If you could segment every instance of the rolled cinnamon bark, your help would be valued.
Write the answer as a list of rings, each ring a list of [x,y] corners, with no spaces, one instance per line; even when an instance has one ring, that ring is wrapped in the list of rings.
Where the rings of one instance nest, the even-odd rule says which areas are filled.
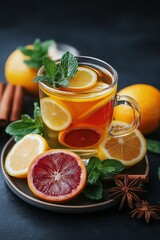
[[[5,86],[5,84],[1,82],[0,83],[0,103],[4,92]]]
[[[10,118],[11,123],[13,121],[19,120],[20,118],[23,104],[24,96],[24,89],[20,86],[16,86],[14,95],[12,108]]]
[[[144,174],[145,175],[132,174],[128,174],[128,176],[129,180],[133,180],[138,178],[142,179],[140,180],[146,182],[148,181],[148,176]],[[119,174],[115,177],[119,179],[124,179],[126,174]]]
[[[5,126],[8,122],[9,121],[9,117],[12,107],[13,98],[15,89],[15,86],[11,85],[12,84],[7,84],[7,85],[4,91],[0,104],[0,124],[1,126]]]

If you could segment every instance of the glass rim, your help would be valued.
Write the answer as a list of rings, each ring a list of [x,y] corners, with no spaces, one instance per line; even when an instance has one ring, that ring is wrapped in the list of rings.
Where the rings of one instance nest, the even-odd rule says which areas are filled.
[[[74,95],[72,94],[80,95],[84,94],[84,95],[92,93],[98,93],[103,92],[107,90],[112,89],[118,82],[118,74],[117,72],[111,65],[104,61],[98,58],[87,56],[76,56],[74,57],[78,60],[83,60],[83,59],[87,61],[87,60],[91,60],[95,61],[97,66],[98,66],[98,63],[101,63],[103,65],[104,69],[106,65],[107,68],[106,69],[109,71],[112,76],[113,78],[113,82],[107,87],[103,89],[95,91],[80,92],[72,91],[72,92],[61,90],[57,88],[53,88],[53,87],[46,84],[42,82],[39,82],[39,83],[42,87],[47,89],[50,92],[55,92],[61,94]],[[42,75],[44,68],[44,66],[42,66],[38,71],[37,77],[38,76]],[[54,60],[56,63],[60,61],[60,59],[56,59]],[[113,72],[111,72],[107,69],[109,68],[111,71]]]

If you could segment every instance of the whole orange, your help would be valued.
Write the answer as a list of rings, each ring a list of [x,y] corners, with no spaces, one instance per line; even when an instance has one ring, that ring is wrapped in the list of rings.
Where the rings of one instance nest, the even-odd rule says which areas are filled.
[[[18,85],[24,87],[25,90],[30,94],[34,96],[37,96],[38,94],[38,87],[37,83],[32,82],[37,75],[38,69],[31,68],[24,63],[24,60],[28,58],[28,57],[24,55],[21,51],[17,49],[10,54],[6,61],[5,66],[5,77],[7,81],[14,85]]]
[[[148,134],[151,133],[157,129],[160,125],[160,93],[158,89],[150,85],[146,84],[134,84],[122,89],[118,93],[118,95],[127,95],[133,98],[138,102],[141,112],[141,121],[139,126],[139,130],[144,134]],[[124,121],[130,124],[133,120],[133,112],[131,108],[127,106],[123,105],[118,105],[120,106],[115,107],[114,114],[114,119],[117,120]]]

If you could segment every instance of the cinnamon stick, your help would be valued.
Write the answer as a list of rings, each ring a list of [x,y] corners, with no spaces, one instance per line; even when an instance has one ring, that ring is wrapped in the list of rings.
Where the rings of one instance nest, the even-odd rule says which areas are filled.
[[[13,121],[19,120],[21,115],[22,108],[24,97],[24,89],[20,86],[16,86],[13,100],[13,104],[11,112],[10,119],[11,123]]]
[[[4,92],[5,86],[5,84],[1,82],[0,83],[0,103]]]
[[[12,104],[15,88],[16,87],[10,84],[7,84],[7,85],[4,91],[0,104],[0,124],[1,126],[5,126],[8,122],[10,113],[11,112]]]
[[[136,174],[128,174],[128,176],[129,180],[133,180],[139,178],[141,178],[141,181],[146,182],[148,181],[148,176],[144,174],[140,175]],[[115,177],[119,179],[124,179],[124,178],[126,174],[119,174]]]

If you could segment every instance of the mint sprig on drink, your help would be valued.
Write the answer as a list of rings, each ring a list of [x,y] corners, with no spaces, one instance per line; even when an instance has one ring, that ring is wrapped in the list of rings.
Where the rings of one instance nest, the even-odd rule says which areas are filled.
[[[62,57],[60,60],[60,63],[57,64],[56,62],[45,56],[43,59],[44,71],[43,75],[39,76],[37,76],[34,80],[34,82],[42,82],[50,85],[56,88],[61,87],[68,87],[69,85],[69,80],[74,77],[77,72],[78,68],[78,62],[76,58],[69,52],[66,52]]]
[[[40,68],[43,64],[43,57],[48,54],[48,48],[52,45],[56,43],[52,40],[48,40],[43,42],[40,41],[40,39],[36,39],[31,47],[27,46],[18,48],[22,53],[28,57],[28,59],[24,60],[25,64],[32,68]]]
[[[125,166],[119,161],[115,159],[109,159],[101,161],[98,157],[92,156],[89,160],[89,162],[86,168],[87,168],[87,175],[88,173],[87,183],[86,187],[83,192],[84,196],[85,196],[90,199],[94,200],[98,200],[102,198],[103,190],[103,181],[106,180],[110,179],[114,177],[118,174],[122,172],[125,168]]]

